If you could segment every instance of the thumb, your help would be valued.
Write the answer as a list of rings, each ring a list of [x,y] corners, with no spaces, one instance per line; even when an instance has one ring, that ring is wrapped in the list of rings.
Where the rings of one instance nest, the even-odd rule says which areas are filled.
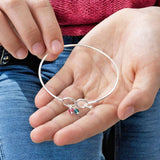
[[[152,72],[148,70],[141,70],[143,71],[139,71],[136,75],[135,80],[133,84],[133,86],[131,90],[122,101],[119,106],[117,112],[119,119],[124,120],[132,115],[137,112],[144,111],[150,108],[152,105],[154,101],[156,95],[159,89],[160,78],[156,72]]]

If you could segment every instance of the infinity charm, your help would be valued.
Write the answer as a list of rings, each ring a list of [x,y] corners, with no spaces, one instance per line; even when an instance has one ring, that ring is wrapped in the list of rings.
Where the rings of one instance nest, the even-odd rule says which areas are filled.
[[[79,109],[77,108],[83,108],[81,109],[86,108],[87,108],[91,109],[92,107],[92,105],[91,107],[86,99],[81,99],[75,100],[74,98],[68,97],[66,97],[62,99],[62,101],[63,105],[69,108],[68,110],[70,114],[76,113],[74,114],[79,114]]]

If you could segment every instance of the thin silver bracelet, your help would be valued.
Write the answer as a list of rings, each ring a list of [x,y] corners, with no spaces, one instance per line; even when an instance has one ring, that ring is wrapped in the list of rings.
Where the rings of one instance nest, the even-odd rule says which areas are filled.
[[[86,47],[92,49],[98,52],[108,58],[112,63],[115,68],[116,74],[116,81],[112,89],[104,96],[98,99],[92,101],[88,101],[85,99],[80,98],[80,99],[75,100],[74,98],[70,97],[61,98],[56,96],[49,91],[46,87],[42,79],[41,73],[41,69],[44,62],[47,56],[46,54],[43,59],[41,61],[39,67],[38,73],[40,82],[44,88],[51,96],[60,101],[61,101],[64,106],[68,108],[69,113],[71,114],[76,113],[74,114],[79,114],[79,108],[87,108],[91,109],[92,107],[92,105],[90,105],[98,102],[109,96],[114,91],[117,86],[119,79],[119,72],[118,68],[116,64],[111,57],[110,58],[107,54],[100,50],[91,46],[86,45],[82,44],[68,44],[63,46],[65,47],[63,48],[72,47],[77,47],[75,46]],[[71,104],[66,103],[67,99],[68,100],[72,102]]]

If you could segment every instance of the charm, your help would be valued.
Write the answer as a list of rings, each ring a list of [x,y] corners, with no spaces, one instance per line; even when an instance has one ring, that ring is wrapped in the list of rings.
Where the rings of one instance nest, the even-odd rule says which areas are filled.
[[[68,111],[70,114],[76,113],[74,114],[79,114],[79,112],[80,112],[78,108],[84,109],[82,108],[87,108],[91,109],[93,107],[89,105],[87,100],[83,99],[80,99],[76,100],[70,97],[66,97],[62,99],[62,101],[63,105],[69,108]]]
[[[76,108],[75,107],[74,112],[75,114],[79,114],[79,110]]]
[[[79,109],[76,108],[72,109],[74,108],[69,108],[68,111],[72,116],[73,113],[78,114],[79,114]]]
[[[75,109],[72,108],[68,109],[68,112],[71,114],[75,113],[74,112],[74,110]]]

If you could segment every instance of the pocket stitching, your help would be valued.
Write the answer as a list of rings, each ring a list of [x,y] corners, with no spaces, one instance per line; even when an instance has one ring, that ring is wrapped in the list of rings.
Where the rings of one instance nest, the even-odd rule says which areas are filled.
[[[3,150],[2,140],[0,138],[0,160],[4,160],[5,156]]]

